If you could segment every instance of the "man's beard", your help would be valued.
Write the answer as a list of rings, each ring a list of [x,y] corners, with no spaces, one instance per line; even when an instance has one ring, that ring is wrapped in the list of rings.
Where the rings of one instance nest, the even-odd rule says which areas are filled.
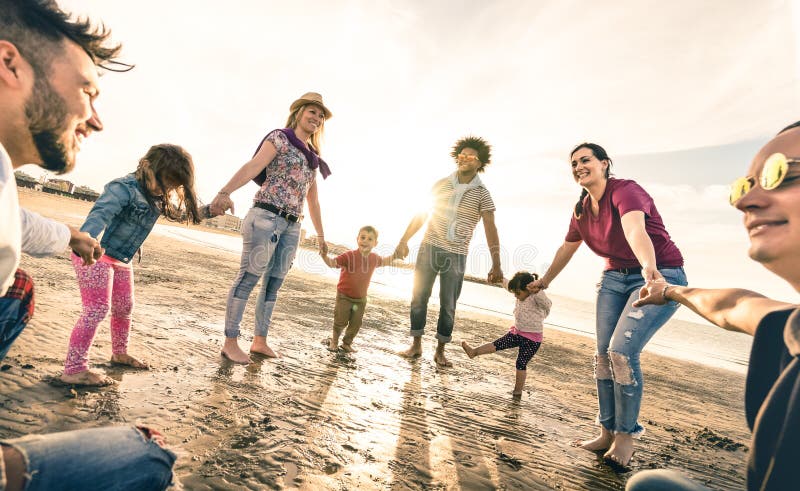
[[[32,93],[25,105],[25,114],[33,141],[42,161],[39,165],[48,170],[61,174],[68,172],[74,167],[74,159],[71,160],[63,143],[59,141],[67,119],[67,112],[66,103],[62,97],[54,91],[45,75],[38,75],[36,79]]]

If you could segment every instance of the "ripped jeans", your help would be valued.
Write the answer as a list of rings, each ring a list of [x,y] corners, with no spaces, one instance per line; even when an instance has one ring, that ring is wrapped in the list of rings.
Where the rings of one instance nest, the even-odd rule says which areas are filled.
[[[238,338],[240,330],[240,325],[247,301],[258,280],[263,276],[263,283],[257,300],[256,309],[255,336],[267,336],[272,314],[277,298],[277,293],[293,262],[299,241],[301,228],[299,222],[291,222],[267,210],[254,207],[249,210],[242,224],[243,245],[240,270],[228,295],[225,323],[225,337],[230,338]]]
[[[176,458],[174,453],[160,446],[154,438],[148,437],[139,429],[129,426],[114,426],[38,435],[30,435],[14,439],[0,441],[0,445],[13,448],[22,455],[25,465],[26,483],[24,487],[25,491],[54,490],[115,491],[134,490],[165,490],[173,481],[172,467]],[[7,477],[3,471],[0,475],[0,489],[4,489]],[[6,470],[6,466],[0,466],[0,470]]]
[[[599,409],[598,420],[605,428],[616,433],[628,433],[638,437],[645,430],[638,422],[638,418],[643,391],[643,378],[640,363],[640,352],[656,332],[675,312],[679,305],[676,301],[663,306],[651,305],[635,308],[630,304],[638,298],[638,292],[645,282],[640,273],[626,274],[615,271],[604,271],[599,286],[596,307],[596,321],[597,353],[595,359],[595,375],[597,386]],[[658,269],[669,284],[686,286],[687,282],[683,267]]]

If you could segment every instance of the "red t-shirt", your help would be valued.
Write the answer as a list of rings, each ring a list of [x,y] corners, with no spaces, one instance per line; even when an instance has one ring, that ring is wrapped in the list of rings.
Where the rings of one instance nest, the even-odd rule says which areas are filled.
[[[344,253],[335,258],[336,263],[341,269],[339,282],[337,286],[337,290],[344,295],[353,298],[363,298],[367,296],[367,291],[373,271],[381,264],[381,257],[375,253],[371,253],[365,258],[359,250],[352,250]]]
[[[597,255],[606,259],[606,269],[631,268],[640,266],[625,237],[620,218],[629,211],[642,211],[645,215],[645,229],[653,244],[658,268],[683,266],[683,258],[679,250],[670,237],[650,195],[640,186],[632,180],[609,178],[603,195],[599,201],[599,212],[596,217],[591,213],[590,196],[584,198],[584,212],[579,220],[573,214],[565,240],[569,242],[584,241]]]

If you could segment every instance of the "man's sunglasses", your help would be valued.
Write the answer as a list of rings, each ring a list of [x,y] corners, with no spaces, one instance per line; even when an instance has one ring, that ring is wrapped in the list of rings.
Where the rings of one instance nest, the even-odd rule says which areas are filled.
[[[800,160],[794,159],[788,159],[783,153],[775,153],[766,159],[758,179],[758,183],[762,189],[767,191],[776,189],[782,184],[788,172],[789,165],[800,163]],[[753,189],[756,182],[755,177],[751,176],[740,177],[731,184],[730,189],[729,202],[733,206]]]

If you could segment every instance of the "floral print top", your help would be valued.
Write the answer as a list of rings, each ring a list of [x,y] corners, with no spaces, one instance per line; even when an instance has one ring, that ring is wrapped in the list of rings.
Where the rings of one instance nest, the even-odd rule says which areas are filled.
[[[292,145],[284,134],[278,130],[274,130],[267,135],[266,140],[273,144],[277,150],[276,157],[266,166],[266,179],[254,198],[254,202],[267,203],[296,216],[302,215],[306,193],[315,178],[316,171],[309,168],[307,160],[301,151]]]

